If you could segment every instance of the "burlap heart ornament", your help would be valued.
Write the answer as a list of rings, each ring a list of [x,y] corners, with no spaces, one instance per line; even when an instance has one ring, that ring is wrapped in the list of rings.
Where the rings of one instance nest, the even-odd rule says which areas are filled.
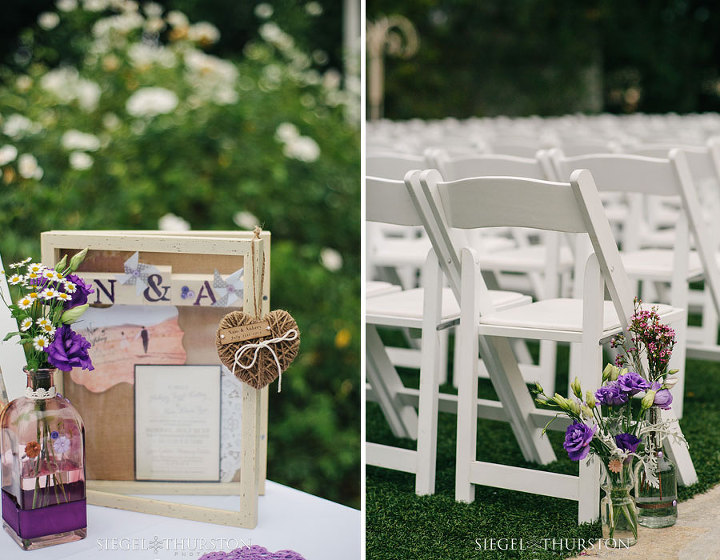
[[[232,371],[237,378],[257,389],[262,389],[281,376],[298,354],[300,343],[300,333],[296,322],[288,312],[283,310],[274,310],[258,320],[255,316],[239,311],[234,311],[224,316],[220,323],[216,336],[216,345],[221,362]]]

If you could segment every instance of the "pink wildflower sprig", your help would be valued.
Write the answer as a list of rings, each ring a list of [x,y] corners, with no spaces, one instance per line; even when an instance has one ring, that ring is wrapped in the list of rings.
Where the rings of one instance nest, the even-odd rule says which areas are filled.
[[[648,374],[644,377],[654,381],[669,373],[667,369],[676,341],[676,334],[674,330],[662,322],[655,306],[648,310],[641,308],[642,301],[635,297],[635,309],[626,333],[622,333],[611,340],[611,348],[622,348],[615,361],[617,367],[629,367],[640,373],[644,372],[642,357],[646,357],[649,369]]]

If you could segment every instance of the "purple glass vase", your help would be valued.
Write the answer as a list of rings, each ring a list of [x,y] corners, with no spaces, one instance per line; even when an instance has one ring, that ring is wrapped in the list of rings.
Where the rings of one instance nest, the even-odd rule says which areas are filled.
[[[84,429],[81,417],[68,400],[57,394],[53,379],[54,369],[40,369],[36,371],[25,370],[28,380],[25,396],[14,400],[4,409],[0,418],[0,456],[2,471],[2,509],[3,527],[23,549],[30,550],[83,539],[87,533],[85,487],[85,452]]]

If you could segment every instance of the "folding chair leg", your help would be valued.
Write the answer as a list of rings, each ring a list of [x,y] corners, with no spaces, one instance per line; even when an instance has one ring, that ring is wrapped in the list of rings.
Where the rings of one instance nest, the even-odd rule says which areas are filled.
[[[416,484],[415,489],[418,495],[433,494],[435,489],[437,442],[439,380],[442,371],[447,371],[447,331],[438,332],[436,326],[440,323],[442,300],[442,274],[435,255],[431,252],[423,270],[424,295],[420,379],[418,410],[418,423]]]
[[[417,435],[418,415],[412,406],[400,405],[399,394],[403,385],[394,367],[387,356],[385,348],[374,325],[366,325],[367,377],[377,397],[384,415],[394,435],[398,437],[416,439]]]
[[[476,461],[477,421],[478,354],[479,350],[491,376],[491,380],[507,414],[516,439],[526,460],[546,464],[556,459],[548,438],[541,437],[541,430],[534,425],[530,414],[535,408],[508,340],[496,337],[477,337],[477,323],[480,313],[478,290],[479,277],[476,254],[472,250],[464,249],[462,255],[461,317],[457,337],[459,363],[456,468],[456,500],[468,502],[474,499],[474,487],[470,481],[471,464]]]
[[[677,319],[669,322],[676,332],[677,342],[668,365],[668,369],[678,369],[678,382],[673,389],[673,399],[672,410],[662,411],[662,420],[670,420],[681,417],[683,409],[683,404],[685,373],[685,361],[687,334],[687,312],[682,312]],[[671,438],[667,438],[664,443],[665,448],[669,455],[676,465],[680,485],[687,486],[697,483],[698,479],[688,448]]]
[[[556,365],[557,355],[557,343],[552,341],[542,340],[540,344],[539,364],[542,378],[539,381],[545,390],[546,394],[555,394],[555,388]]]
[[[602,346],[600,345],[603,329],[604,284],[596,255],[592,254],[587,260],[584,277],[583,300],[583,338],[578,350],[579,359],[581,366],[577,371],[570,371],[570,379],[578,377],[583,388],[592,390],[600,385],[602,378]],[[599,516],[600,484],[600,465],[599,460],[594,460],[589,463],[585,461],[580,462],[579,469],[579,490],[578,523],[594,522]]]

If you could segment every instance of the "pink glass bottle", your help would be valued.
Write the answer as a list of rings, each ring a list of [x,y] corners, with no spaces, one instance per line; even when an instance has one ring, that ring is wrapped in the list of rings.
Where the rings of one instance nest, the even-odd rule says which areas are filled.
[[[54,369],[41,369],[33,372],[25,370],[28,381],[25,396],[14,400],[5,408],[0,419],[0,454],[2,470],[2,509],[3,527],[23,549],[30,550],[82,539],[87,535],[85,488],[85,454],[84,427],[81,417],[68,400],[57,394],[53,379]]]

